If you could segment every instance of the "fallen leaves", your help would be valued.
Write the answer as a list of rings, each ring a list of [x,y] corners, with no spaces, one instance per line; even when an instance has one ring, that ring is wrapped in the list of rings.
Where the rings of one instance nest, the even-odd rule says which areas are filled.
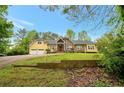
[[[105,73],[104,69],[97,67],[85,67],[81,69],[76,69],[66,70],[66,72],[69,78],[68,85],[66,86],[73,87],[92,87],[97,86],[101,87],[99,86],[105,86],[103,87],[108,86],[120,86],[119,84],[113,76],[110,76],[106,73]]]

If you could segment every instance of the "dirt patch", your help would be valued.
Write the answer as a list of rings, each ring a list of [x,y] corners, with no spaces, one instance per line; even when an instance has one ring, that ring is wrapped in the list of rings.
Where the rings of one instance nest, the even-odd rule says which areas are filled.
[[[97,87],[104,86],[123,86],[118,83],[120,82],[117,82],[115,77],[114,76],[110,76],[106,73],[105,73],[104,69],[97,67],[85,67],[81,69],[78,69],[66,70],[66,72],[69,78],[68,85],[66,86],[73,87],[92,87],[99,86]]]

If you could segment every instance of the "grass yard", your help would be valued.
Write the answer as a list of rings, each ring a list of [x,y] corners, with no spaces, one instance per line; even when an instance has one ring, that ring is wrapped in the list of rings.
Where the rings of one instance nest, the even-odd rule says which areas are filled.
[[[29,64],[44,63],[48,62],[51,63],[51,62],[54,63],[52,62],[56,63],[60,62],[62,60],[98,60],[100,55],[101,54],[95,53],[65,53],[63,54],[50,56],[40,57],[35,58],[24,61],[19,62],[16,64]]]
[[[5,67],[0,70],[0,86],[25,86],[23,87],[30,86],[41,86],[46,87],[50,86],[52,87],[56,86],[57,87],[68,86],[68,83],[70,78],[65,71],[66,70],[62,70],[46,69],[30,68],[15,68],[11,65],[9,65]],[[88,54],[82,53],[67,53],[60,55],[56,55],[44,57],[40,57],[27,60],[25,60],[15,63],[16,64],[21,64],[21,65],[25,64],[29,64],[33,65],[32,64],[47,62],[61,62],[59,61],[63,59],[78,60],[90,60],[97,59],[95,60],[99,59],[99,55],[96,53],[86,53]]]

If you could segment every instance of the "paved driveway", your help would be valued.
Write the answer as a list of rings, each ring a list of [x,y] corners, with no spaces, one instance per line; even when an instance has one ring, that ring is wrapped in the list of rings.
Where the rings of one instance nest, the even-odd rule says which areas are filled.
[[[14,56],[10,56],[0,57],[0,68],[1,68],[7,65],[8,64],[10,64],[18,61],[32,58],[41,56],[54,55],[59,55],[57,54],[46,54],[42,55],[22,55]]]

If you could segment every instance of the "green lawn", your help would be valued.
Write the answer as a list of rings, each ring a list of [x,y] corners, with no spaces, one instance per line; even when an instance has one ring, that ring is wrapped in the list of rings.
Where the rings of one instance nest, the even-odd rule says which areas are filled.
[[[24,61],[19,62],[16,64],[31,64],[42,63],[51,62],[49,63],[53,62],[51,63],[56,62],[54,63],[58,62],[57,63],[61,61],[62,60],[95,60],[99,59],[99,55],[101,54],[95,53],[66,53],[64,54],[51,56],[39,57],[31,59]]]
[[[30,68],[13,68],[13,66],[11,65],[10,65],[6,66],[7,67],[1,69],[0,72],[0,86],[66,86],[68,82],[68,76],[66,75],[64,70],[60,70],[46,69]],[[32,64],[47,62],[59,62],[64,59],[75,60],[73,59],[78,60],[88,60],[99,59],[99,55],[95,53],[65,53],[66,54],[58,55],[43,57],[39,57],[27,60],[25,60],[15,63],[16,64],[21,64],[21,65],[25,64],[29,64],[33,65]]]

